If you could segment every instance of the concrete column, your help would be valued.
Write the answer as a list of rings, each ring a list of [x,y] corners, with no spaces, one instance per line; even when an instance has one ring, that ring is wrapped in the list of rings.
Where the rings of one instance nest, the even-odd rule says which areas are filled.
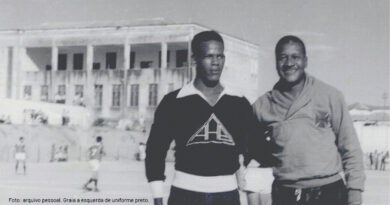
[[[160,101],[160,100],[166,92],[169,82],[167,82],[167,76],[168,78],[167,72],[168,72],[167,68],[168,60],[168,47],[167,42],[163,41],[161,44],[161,68],[160,70],[161,74],[161,78],[159,82],[155,82],[158,83],[158,101]]]
[[[146,125],[144,124],[147,117],[147,111],[149,100],[149,84],[146,82],[140,82],[139,85],[139,105],[138,107],[139,119],[138,119],[141,126],[142,127],[144,127]]]
[[[6,98],[7,96],[7,92],[8,74],[8,48],[6,47],[1,47],[0,50],[0,98]]]
[[[110,115],[112,104],[112,94],[113,86],[109,83],[105,83],[107,84],[103,84],[103,92],[102,113],[101,111],[102,116],[107,117]]]
[[[17,79],[18,77],[18,83],[20,87],[19,88],[18,95],[18,99],[24,99],[24,88],[25,76],[25,72],[26,72],[24,68],[25,66],[25,64],[23,63],[27,57],[27,52],[26,47],[21,46],[20,48],[19,46],[19,67],[18,74]],[[32,95],[31,98],[33,97]]]
[[[51,48],[51,75],[49,89],[49,100],[53,101],[55,100],[54,98],[57,92],[56,85],[56,72],[58,68],[58,48],[57,46],[53,44]]]
[[[125,39],[123,56],[124,60],[123,66],[124,72],[123,82],[122,93],[122,100],[121,104],[122,114],[126,114],[126,111],[129,103],[128,96],[128,71],[130,68],[130,58],[131,46],[128,42],[128,40],[127,38]]]
[[[7,55],[6,72],[6,98],[12,98],[12,87],[13,65],[13,47],[7,47],[7,51],[6,57]]]
[[[192,31],[190,35],[189,34],[188,45],[188,52],[187,59],[188,69],[188,73],[187,77],[188,75],[187,83],[191,81],[194,76],[195,71],[193,69],[192,56],[192,52],[191,43],[193,36]]]
[[[86,63],[86,67],[87,71],[92,71],[93,67],[93,63],[94,47],[91,45],[87,45]]]
[[[84,103],[89,107],[93,107],[94,105],[94,88],[93,69],[93,65],[94,47],[91,45],[87,45],[86,64],[86,80],[84,96]]]
[[[130,69],[130,59],[131,45],[129,44],[127,38],[124,44],[124,51],[123,55],[124,53],[123,59],[124,57],[124,61],[123,65],[125,71],[126,70]]]
[[[167,67],[167,63],[168,63],[167,61],[168,57],[167,59],[168,49],[167,42],[162,42],[161,45],[161,69],[166,69]]]
[[[12,82],[12,93],[11,91],[12,95],[11,98],[14,99],[20,99],[20,95],[19,94],[21,89],[20,80],[20,70],[21,72],[20,65],[21,65],[20,60],[20,47],[18,46],[14,46],[12,50]]]

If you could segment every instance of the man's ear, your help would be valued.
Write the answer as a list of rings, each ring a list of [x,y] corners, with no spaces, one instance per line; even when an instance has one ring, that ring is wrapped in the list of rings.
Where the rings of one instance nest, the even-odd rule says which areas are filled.
[[[308,57],[306,55],[304,60],[305,68],[308,66]]]
[[[194,58],[196,58],[193,54],[191,57],[190,69],[191,67],[195,67],[196,69],[196,59]]]

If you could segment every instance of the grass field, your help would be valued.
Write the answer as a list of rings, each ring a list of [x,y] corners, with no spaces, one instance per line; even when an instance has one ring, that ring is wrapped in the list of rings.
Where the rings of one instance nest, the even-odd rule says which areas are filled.
[[[101,165],[100,178],[99,184],[100,192],[84,192],[81,188],[90,175],[89,165],[85,162],[45,163],[27,163],[27,174],[14,174],[14,163],[0,163],[0,204],[102,204],[152,204],[152,200],[148,185],[144,173],[144,166],[143,162],[133,161],[129,160],[127,161],[103,161]],[[364,205],[386,205],[390,204],[389,193],[390,172],[367,171],[366,191],[364,193]],[[168,177],[165,189],[167,196],[169,193],[169,183],[172,179],[173,167],[173,163],[168,163],[166,172]],[[242,194],[242,205],[246,205],[245,197]],[[84,202],[77,202],[77,198],[87,200]]]

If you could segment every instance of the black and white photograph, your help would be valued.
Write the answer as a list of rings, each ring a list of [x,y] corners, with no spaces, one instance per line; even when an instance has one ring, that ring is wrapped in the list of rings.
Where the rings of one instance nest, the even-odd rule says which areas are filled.
[[[221,205],[390,205],[390,48],[389,0],[331,0],[321,1],[299,0],[166,0],[0,0],[0,204],[61,204]]]

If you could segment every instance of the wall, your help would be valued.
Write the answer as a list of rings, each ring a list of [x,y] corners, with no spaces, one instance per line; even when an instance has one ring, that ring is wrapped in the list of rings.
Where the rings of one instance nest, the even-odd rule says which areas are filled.
[[[232,50],[226,50],[226,57],[225,68],[221,77],[221,82],[232,89],[244,94],[252,103],[258,95],[257,90],[258,80],[257,82],[258,69],[257,71],[258,65],[257,60],[245,54],[240,52],[236,52]]]
[[[132,52],[136,52],[135,57],[135,61],[134,68],[138,68],[142,67],[140,65],[141,61],[153,61],[152,66],[152,68],[159,68],[159,63],[158,65],[159,57],[159,52],[161,49],[161,44],[132,44],[131,46],[131,50]]]
[[[23,59],[22,62],[22,69],[25,71],[43,71],[46,69],[46,65],[51,65],[51,48],[27,48],[26,50],[26,54]]]

